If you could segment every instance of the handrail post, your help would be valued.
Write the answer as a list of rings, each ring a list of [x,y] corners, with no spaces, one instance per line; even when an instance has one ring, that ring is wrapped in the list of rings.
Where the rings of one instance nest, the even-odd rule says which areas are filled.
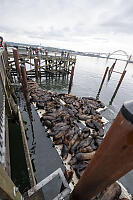
[[[132,169],[133,169],[133,101],[129,101],[129,102],[124,103],[121,109],[112,125],[108,131],[104,139],[96,152],[96,153],[92,159],[92,161],[88,165],[78,183],[74,189],[71,195],[70,199],[73,200],[88,200],[95,196],[128,172]]]

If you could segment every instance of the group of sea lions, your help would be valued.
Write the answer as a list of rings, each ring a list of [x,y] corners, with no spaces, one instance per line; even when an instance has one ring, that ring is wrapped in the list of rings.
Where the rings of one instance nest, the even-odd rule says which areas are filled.
[[[75,96],[66,94],[61,94],[53,93],[49,91],[44,91],[36,82],[30,81],[28,83],[28,90],[31,100],[31,102],[35,102],[38,109],[44,109],[45,111],[41,118],[42,123],[47,127],[47,131],[48,137],[52,137],[54,145],[61,145],[61,156],[63,160],[66,160],[69,153],[71,156],[71,160],[70,158],[69,164],[76,174],[79,179],[80,177],[90,161],[93,157],[95,153],[102,141],[104,136],[104,125],[101,114],[98,111],[99,108],[103,108],[105,107],[102,102],[91,97],[85,97],[79,98]]]
[[[80,98],[71,95],[63,94],[52,93],[48,91],[43,91],[37,83],[28,84],[29,93],[31,97],[33,102],[36,102],[36,106],[40,109],[46,110],[41,119],[42,123],[49,129],[48,136],[53,138],[53,143],[56,145],[62,145],[61,156],[64,161],[67,157],[69,152],[72,157],[70,161],[70,164],[75,171],[79,179],[83,171],[93,156],[95,152],[101,143],[103,139],[104,133],[104,126],[102,121],[102,117],[97,109],[105,107],[102,102],[89,97],[89,98],[86,97]]]

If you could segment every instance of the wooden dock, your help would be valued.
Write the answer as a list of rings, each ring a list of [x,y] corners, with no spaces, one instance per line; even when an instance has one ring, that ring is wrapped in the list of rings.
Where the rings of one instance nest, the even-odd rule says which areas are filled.
[[[26,53],[24,52],[19,52],[19,49],[13,49],[13,52],[7,52],[3,50],[0,55],[0,115],[1,113],[0,120],[0,171],[1,177],[0,192],[0,198],[15,199],[22,199],[22,196],[18,189],[14,184],[10,176],[9,142],[8,135],[8,118],[16,117],[20,126],[26,162],[30,184],[31,188],[32,187],[37,184],[35,179],[29,151],[26,137],[25,132],[25,128],[22,117],[22,114],[17,103],[16,87],[21,86],[25,96],[25,76],[27,79],[31,78],[36,79],[37,82],[43,78],[52,77],[52,78],[57,77],[63,78],[66,77],[68,81],[70,73],[70,81],[72,78],[76,62],[76,58],[74,55],[60,53],[41,52],[41,54],[38,52],[31,52],[31,49],[28,49]],[[43,199],[43,194],[41,190],[28,199]],[[61,160],[60,163],[55,163],[63,166]],[[27,199],[26,195],[24,199]],[[52,172],[54,170],[51,168]]]
[[[36,52],[29,48],[24,48],[23,51],[19,51],[19,48],[17,49],[18,55],[19,64],[21,64],[22,60],[26,66],[26,70],[27,74],[28,77],[32,77],[40,78],[40,79],[47,76],[59,76],[59,77],[63,76],[67,76],[71,73],[72,67],[75,67],[76,61],[76,56],[67,52],[51,52],[39,50]],[[16,76],[16,69],[15,64],[14,53],[10,51],[9,53],[8,51],[9,64],[9,68],[11,75]]]

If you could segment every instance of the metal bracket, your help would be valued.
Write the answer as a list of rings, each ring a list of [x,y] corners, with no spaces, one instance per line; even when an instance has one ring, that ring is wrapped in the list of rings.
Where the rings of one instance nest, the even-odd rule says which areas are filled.
[[[65,188],[62,192],[57,195],[53,200],[62,200],[70,194],[71,190],[68,183],[67,182],[65,177],[63,173],[61,168],[58,168],[57,170],[44,179],[39,183],[33,187],[29,190],[28,191],[28,196],[30,197],[32,195],[48,183],[52,180],[57,176],[59,175]]]

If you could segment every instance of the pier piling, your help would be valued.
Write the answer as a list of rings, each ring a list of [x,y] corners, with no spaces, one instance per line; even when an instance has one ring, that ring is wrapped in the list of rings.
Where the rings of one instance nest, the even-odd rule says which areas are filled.
[[[13,50],[13,55],[15,63],[17,73],[18,79],[21,83],[21,72],[19,63],[18,54],[18,50],[14,49]]]
[[[36,80],[38,83],[38,59],[36,58],[34,59],[35,69]]]
[[[98,93],[96,97],[98,100],[102,87],[104,82],[108,71],[109,69],[109,67],[107,67],[104,74],[100,87]]]
[[[108,131],[103,141],[97,151],[92,160],[86,169],[72,193],[70,199],[73,200],[88,200],[95,196],[100,192],[102,192],[105,188],[109,186],[132,169],[133,169],[133,114],[133,101],[132,101],[124,103],[121,109],[112,125]]]
[[[27,77],[25,65],[24,63],[21,63],[21,67],[20,65],[21,69],[22,79],[22,87],[25,98],[28,103],[29,101],[28,90],[27,81]]]
[[[126,70],[124,70],[122,74],[118,84],[111,99],[109,103],[111,105],[117,93],[122,82],[126,73]]]
[[[75,68],[76,67],[72,66],[71,76],[70,79],[68,91],[68,94],[70,94],[72,86],[73,78],[74,74],[74,70]]]
[[[117,60],[117,58],[111,67],[109,71],[108,80],[109,81],[111,77],[112,73],[113,71],[114,73],[114,68],[116,64]],[[117,73],[117,72],[116,71],[116,73]]]

